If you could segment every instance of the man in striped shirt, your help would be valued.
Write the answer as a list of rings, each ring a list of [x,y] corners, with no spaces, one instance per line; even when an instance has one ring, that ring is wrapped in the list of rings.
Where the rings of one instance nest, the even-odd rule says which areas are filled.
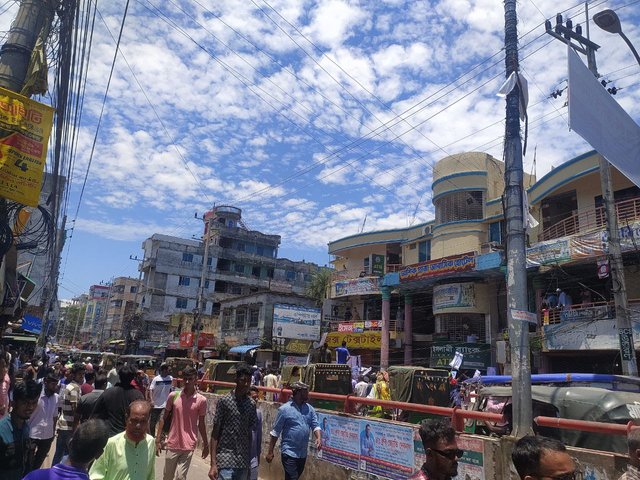
[[[56,450],[53,458],[52,465],[57,465],[68,452],[67,446],[75,428],[74,420],[75,412],[81,396],[81,390],[80,386],[83,381],[85,372],[85,366],[81,363],[74,363],[71,368],[70,382],[65,386],[60,395],[60,404],[62,413],[57,422],[57,431]]]

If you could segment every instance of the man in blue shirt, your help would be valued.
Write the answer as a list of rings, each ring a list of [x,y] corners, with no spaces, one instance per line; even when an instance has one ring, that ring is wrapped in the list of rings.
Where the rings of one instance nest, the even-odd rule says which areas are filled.
[[[341,347],[336,348],[337,359],[337,363],[340,364],[346,364],[350,358],[350,354],[347,348],[346,347],[346,341],[343,341]]]
[[[270,436],[268,452],[265,458],[269,464],[274,458],[274,448],[278,438],[282,435],[280,448],[282,464],[285,474],[285,480],[298,480],[304,471],[307,455],[307,448],[310,430],[314,432],[316,449],[321,450],[321,430],[315,409],[307,403],[309,386],[301,382],[295,382],[291,387],[293,395],[291,400],[279,408]]]

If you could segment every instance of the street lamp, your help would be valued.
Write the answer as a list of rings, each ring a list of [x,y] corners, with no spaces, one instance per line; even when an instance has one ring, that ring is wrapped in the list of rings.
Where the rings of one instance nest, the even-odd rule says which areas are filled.
[[[623,33],[620,20],[616,12],[610,9],[606,9],[606,10],[596,13],[593,17],[594,22],[603,30],[610,33],[619,34],[631,50],[635,57],[636,61],[640,64],[640,56],[626,35]]]

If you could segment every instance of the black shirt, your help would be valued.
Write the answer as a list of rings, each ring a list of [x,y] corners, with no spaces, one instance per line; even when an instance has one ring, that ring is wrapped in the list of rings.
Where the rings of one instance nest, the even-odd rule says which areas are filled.
[[[125,422],[127,409],[130,403],[136,400],[144,400],[144,396],[140,391],[129,385],[124,387],[119,384],[104,391],[97,401],[93,410],[93,416],[106,420],[109,425],[111,432],[111,436],[121,433],[125,430]]]

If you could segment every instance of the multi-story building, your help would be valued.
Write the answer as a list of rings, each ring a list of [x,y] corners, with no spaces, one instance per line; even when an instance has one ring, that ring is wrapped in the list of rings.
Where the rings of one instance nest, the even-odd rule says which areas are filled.
[[[463,369],[495,367],[499,371],[509,371],[502,199],[504,164],[484,153],[465,153],[444,158],[434,166],[432,190],[436,218],[430,222],[403,229],[363,233],[331,242],[328,246],[336,267],[326,313],[332,313],[337,324],[328,340],[335,343],[344,338],[363,349],[372,364],[400,363],[447,366],[456,350],[464,354]],[[605,251],[604,222],[597,153],[589,152],[554,169],[538,181],[525,174],[524,185],[527,190],[532,214],[540,224],[528,231],[529,246],[527,250],[529,309],[538,313],[540,320],[537,329],[531,331],[533,368],[542,371],[579,371],[606,372],[619,371],[619,346],[613,305],[611,280],[605,276],[607,268],[604,261],[598,259]],[[623,245],[627,291],[630,299],[636,349],[640,344],[640,318],[633,307],[640,299],[637,246],[640,239],[640,189],[612,168],[615,196]],[[565,307],[554,306],[563,292]]]
[[[145,291],[142,303],[143,320],[159,326],[159,330],[179,332],[193,324],[193,315],[197,313],[207,329],[213,328],[219,337],[219,318],[221,301],[265,291],[303,294],[312,275],[320,267],[307,262],[297,262],[277,257],[281,237],[248,229],[242,220],[240,209],[232,206],[217,206],[204,215],[205,228],[202,242],[155,234],[144,242],[144,260],[141,266],[144,276],[143,283]],[[195,312],[199,293],[205,303],[201,311]],[[205,242],[209,254],[204,261]],[[204,267],[204,281],[200,290],[200,282]]]
[[[108,303],[111,289],[110,285],[92,285],[89,290],[85,314],[82,326],[80,330],[80,336],[82,341],[91,343],[98,344],[99,340],[98,336],[104,326],[106,320]]]
[[[112,282],[104,329],[104,339],[122,339],[126,334],[126,324],[131,321],[135,313],[141,298],[139,295],[140,286],[141,282],[137,279],[128,277],[115,277]]]

